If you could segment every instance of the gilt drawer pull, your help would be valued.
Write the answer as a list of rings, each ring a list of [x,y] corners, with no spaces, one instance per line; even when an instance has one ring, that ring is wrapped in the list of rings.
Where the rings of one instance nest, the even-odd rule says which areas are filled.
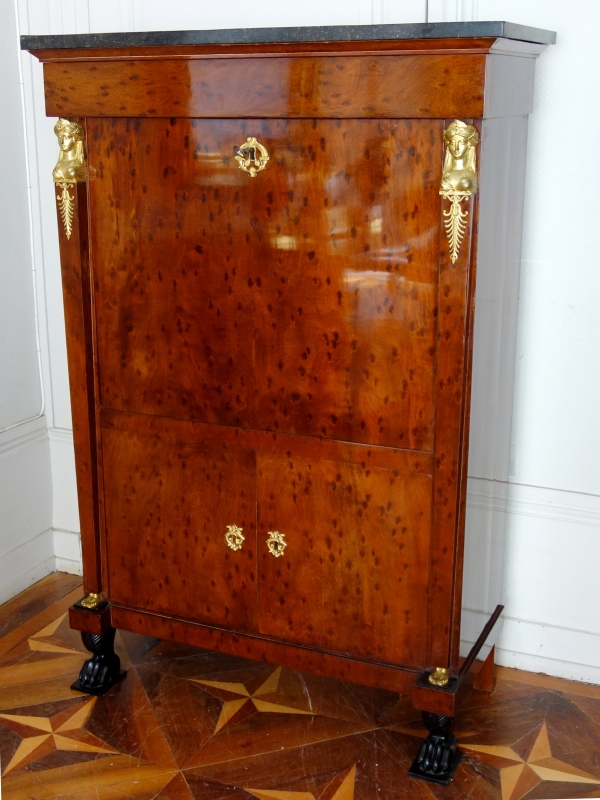
[[[242,145],[233,147],[235,158],[241,169],[249,173],[251,177],[256,177],[257,173],[264,170],[269,159],[268,153],[265,147],[257,141],[255,137],[248,137],[246,142]]]
[[[287,546],[287,542],[285,540],[285,535],[276,531],[269,531],[269,537],[267,540],[267,545],[271,554],[277,558],[283,555],[284,551]]]
[[[225,540],[227,544],[232,550],[236,551],[242,549],[242,543],[246,540],[242,533],[243,529],[235,525],[227,525],[227,532],[225,535]]]

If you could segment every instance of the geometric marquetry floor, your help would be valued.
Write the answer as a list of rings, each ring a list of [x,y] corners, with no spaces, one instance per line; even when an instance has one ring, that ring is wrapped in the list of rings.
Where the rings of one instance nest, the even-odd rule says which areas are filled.
[[[600,688],[500,669],[496,691],[491,695],[471,690],[455,729],[465,757],[451,786],[441,787],[410,779],[406,773],[425,732],[408,699],[394,694],[125,633],[117,633],[117,649],[129,676],[102,698],[92,698],[69,690],[86,655],[78,634],[68,628],[66,608],[81,596],[77,578],[55,573],[0,609],[0,748],[3,800],[66,798],[73,800],[114,800],[121,798],[173,800],[390,800],[401,797],[410,800],[515,800],[541,798],[600,798]]]

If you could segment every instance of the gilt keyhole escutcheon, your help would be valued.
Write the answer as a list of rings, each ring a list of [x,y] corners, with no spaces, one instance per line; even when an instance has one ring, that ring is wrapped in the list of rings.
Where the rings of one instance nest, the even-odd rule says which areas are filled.
[[[232,550],[236,551],[240,550],[245,539],[242,532],[244,530],[236,525],[227,525],[227,532],[225,535],[225,540],[227,544]]]
[[[285,535],[277,531],[269,531],[269,537],[267,540],[267,545],[271,554],[276,558],[282,556],[287,545],[285,539]]]

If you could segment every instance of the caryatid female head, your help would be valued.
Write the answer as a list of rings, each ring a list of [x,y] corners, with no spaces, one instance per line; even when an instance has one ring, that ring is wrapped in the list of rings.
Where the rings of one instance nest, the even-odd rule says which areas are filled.
[[[86,173],[83,144],[84,132],[81,124],[60,117],[54,127],[54,131],[58,139],[60,150],[58,161],[53,171],[53,178],[56,183],[74,183],[86,180]]]
[[[479,140],[479,135],[475,127],[455,119],[444,132],[443,136],[446,148],[441,186],[441,191],[447,191],[463,192],[471,194],[477,192],[478,186],[476,171],[476,153],[475,148]]]

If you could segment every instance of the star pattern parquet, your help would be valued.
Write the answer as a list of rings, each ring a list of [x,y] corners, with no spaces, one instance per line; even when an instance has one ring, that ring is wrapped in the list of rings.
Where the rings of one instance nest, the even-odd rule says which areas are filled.
[[[455,728],[465,757],[451,786],[442,787],[410,779],[406,773],[425,731],[408,698],[267,664],[257,663],[122,632],[117,634],[117,649],[129,676],[102,698],[87,697],[69,689],[86,655],[78,634],[69,629],[66,611],[81,592],[66,575],[60,595],[61,577],[51,576],[46,604],[41,584],[0,610],[0,741],[3,800],[115,800],[119,797],[146,800],[392,800],[537,800],[543,798],[600,798],[600,689],[561,682],[511,680],[506,669],[492,695],[472,690]]]

